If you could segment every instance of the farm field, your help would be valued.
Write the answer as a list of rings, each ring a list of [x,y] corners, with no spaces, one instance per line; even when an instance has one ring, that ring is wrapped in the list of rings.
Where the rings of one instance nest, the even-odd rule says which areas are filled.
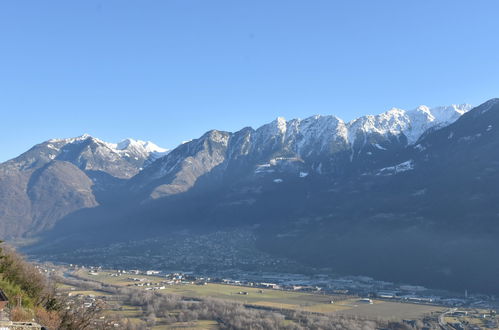
[[[295,308],[317,305],[320,304],[329,303],[333,297],[326,295],[287,291],[240,286],[234,286],[230,285],[210,283],[206,285],[197,285],[193,284],[181,285],[167,286],[166,289],[161,291],[165,293],[171,293],[193,298],[198,297],[209,297],[236,301],[247,304],[259,305],[265,303],[272,303],[277,308],[286,308],[280,304]]]
[[[279,309],[307,310],[313,312],[331,312],[348,308],[358,299],[351,299],[338,301],[339,296],[335,296],[316,293],[311,293],[280,290],[212,283],[204,285],[190,284],[167,285],[165,289],[157,292],[168,294],[175,294],[189,298],[202,298],[207,297],[238,302],[249,305]],[[99,282],[122,286],[133,285],[133,281],[129,280],[125,277],[116,277],[110,276],[111,272],[100,272],[99,275],[89,275],[83,271],[77,275]],[[158,283],[165,279],[157,276],[137,276],[153,283]],[[336,302],[333,304],[329,303],[332,301]]]
[[[210,330],[219,329],[218,323],[214,321],[204,320],[199,320],[201,321],[189,322],[179,322],[169,325],[158,325],[152,328],[154,330],[174,329],[191,330],[195,330],[193,329],[199,330],[201,329],[206,330]]]
[[[399,321],[405,319],[416,319],[433,313],[442,311],[446,308],[436,306],[374,300],[372,305],[359,302],[359,298],[354,297],[346,298],[341,296],[293,291],[288,291],[213,283],[209,283],[204,285],[190,284],[166,285],[165,289],[156,292],[167,294],[176,294],[188,298],[213,298],[238,302],[252,306],[276,309],[298,310],[324,314],[337,313],[343,315],[371,319],[389,321]],[[115,285],[126,286],[134,285],[133,281],[124,276],[118,277],[110,276],[111,272],[101,272],[97,275],[90,275],[86,272],[79,272],[78,275],[92,280]],[[152,283],[158,283],[165,279],[158,276],[140,276],[135,277],[145,278]]]
[[[87,271],[83,270],[75,271],[75,275],[86,278],[93,281],[109,284],[121,286],[127,286],[134,283],[134,282],[128,278],[142,278],[149,282],[158,282],[166,279],[158,276],[142,275],[134,275],[130,274],[121,276],[110,276],[116,272],[110,271],[103,271],[96,273],[96,275],[91,274]]]
[[[352,308],[339,311],[338,313],[342,315],[354,316],[358,316],[370,319],[377,319],[387,321],[399,321],[405,319],[418,319],[435,312],[439,313],[447,309],[445,308],[436,306],[407,303],[380,301],[375,301],[375,303],[371,305],[367,304],[357,304]]]

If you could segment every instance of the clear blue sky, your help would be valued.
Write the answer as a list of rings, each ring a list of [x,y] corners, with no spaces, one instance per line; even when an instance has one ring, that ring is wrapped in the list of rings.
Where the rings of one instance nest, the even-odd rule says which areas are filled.
[[[16,156],[34,144],[55,137],[69,137],[87,133],[111,142],[130,137],[153,141],[162,146],[173,147],[183,140],[194,138],[213,128],[232,131],[247,126],[257,127],[277,117],[302,118],[315,114],[335,114],[347,120],[365,114],[375,114],[392,107],[413,108],[423,103],[430,106],[457,103],[478,104],[490,98],[499,96],[499,1],[424,0],[420,1],[247,0],[181,0],[133,1],[119,0],[39,1],[10,0],[0,2],[0,161]]]

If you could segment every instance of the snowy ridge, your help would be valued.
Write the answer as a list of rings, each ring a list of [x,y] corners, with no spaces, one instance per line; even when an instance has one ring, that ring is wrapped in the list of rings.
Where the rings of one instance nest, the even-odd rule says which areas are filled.
[[[151,162],[168,154],[169,150],[158,146],[152,142],[148,141],[136,140],[128,138],[116,144],[109,144],[112,148],[114,152],[119,153],[125,154],[127,157],[130,153],[134,155],[134,157],[138,157],[146,159],[148,158],[147,164],[150,164]]]
[[[153,143],[149,141],[145,141],[130,139],[132,138],[128,138],[124,140],[115,145],[115,149],[119,150],[123,150],[131,148],[142,150],[143,150],[150,153],[155,152],[162,153],[167,151],[167,149],[162,148]]]
[[[352,149],[359,140],[365,145],[369,137],[380,137],[386,139],[403,135],[407,138],[407,144],[414,144],[429,128],[444,126],[451,124],[473,107],[467,104],[462,104],[430,108],[423,105],[411,110],[393,108],[383,113],[376,115],[368,115],[346,122],[335,116],[331,115],[323,116],[317,115],[304,119],[294,119],[286,122],[281,116],[272,122],[261,127],[256,130],[256,137],[252,140],[256,143],[267,143],[271,141],[281,141],[286,148],[303,156],[307,156],[314,152],[325,151],[335,146],[345,145]],[[384,148],[377,144],[378,149]]]
[[[356,138],[360,135],[373,134],[384,136],[390,135],[395,136],[402,134],[406,136],[409,144],[414,144],[423,133],[430,128],[437,126],[445,126],[451,124],[467,111],[471,110],[472,106],[467,104],[455,105],[431,108],[422,105],[410,111],[394,108],[375,116],[369,115],[358,118],[351,121],[346,124],[348,131],[348,141],[352,146],[355,142]]]
[[[394,108],[377,115],[368,115],[346,122],[333,115],[317,115],[302,119],[295,119],[288,121],[281,117],[255,130],[247,128],[235,133],[222,132],[214,130],[207,132],[202,138],[183,143],[171,153],[153,143],[129,138],[115,144],[102,141],[87,134],[74,138],[48,141],[46,146],[49,150],[51,159],[64,150],[68,144],[93,143],[93,147],[87,151],[88,157],[94,152],[111,163],[122,161],[132,164],[126,176],[136,175],[135,168],[141,171],[146,168],[151,168],[143,174],[150,177],[145,182],[172,174],[179,175],[183,173],[189,173],[187,182],[192,183],[200,176],[226,160],[234,160],[243,156],[256,162],[255,173],[273,172],[275,166],[299,171],[306,160],[327,157],[337,153],[347,152],[351,161],[365,154],[372,155],[373,152],[384,152],[396,147],[415,144],[422,134],[431,128],[449,125],[473,107],[464,104],[432,108],[420,106],[412,110]],[[313,166],[321,173],[323,164],[319,162]],[[363,147],[369,147],[368,153],[362,153]],[[80,165],[88,167],[88,162]],[[273,158],[280,160],[272,163]]]
[[[89,140],[107,148],[111,151],[122,156],[131,157],[139,157],[146,158],[150,157],[157,158],[161,157],[167,154],[169,150],[158,146],[152,142],[132,139],[128,138],[117,143],[110,143],[91,136],[86,133],[78,137],[61,139],[52,139],[47,142],[49,148],[57,150],[68,144],[73,144],[82,143]]]
[[[385,153],[392,148],[398,148],[414,144],[428,129],[450,124],[473,107],[465,104],[431,108],[422,105],[410,111],[394,108],[377,115],[368,115],[346,122],[333,115],[317,115],[302,119],[295,119],[287,121],[281,117],[256,129],[246,127],[235,133],[212,131],[206,133],[200,138],[182,144],[167,155],[157,160],[137,177],[138,187],[161,178],[167,178],[169,189],[173,189],[172,184],[183,180],[191,185],[198,177],[207,173],[220,164],[231,166],[243,160],[245,164],[254,162],[253,174],[259,175],[287,171],[295,172],[303,178],[310,168],[319,173],[332,170],[326,165],[333,155],[338,154],[338,159],[345,160],[345,154],[352,161],[364,155],[371,155],[375,152]],[[411,169],[412,163],[398,165],[385,171],[398,173]],[[362,153],[364,147],[368,147],[369,151]],[[183,184],[175,186],[178,191]]]
[[[288,121],[281,117],[241,137],[239,143],[245,144],[237,147],[230,151],[238,151],[233,155],[253,153],[259,154],[274,150],[306,157],[326,153],[333,153],[339,150],[353,150],[358,150],[369,143],[379,150],[386,150],[387,146],[382,143],[393,137],[399,138],[403,135],[407,140],[407,144],[412,145],[430,128],[449,125],[473,107],[467,104],[460,104],[430,108],[423,105],[411,110],[394,108],[377,115],[368,115],[346,122],[333,115],[317,115],[302,119],[295,119]],[[159,158],[168,155],[169,150],[160,147],[149,141],[134,140],[129,138],[115,144],[106,142],[85,134],[75,138],[52,140],[48,141],[49,147],[55,150],[69,143],[80,143],[90,139],[94,142],[106,147],[112,152],[122,157],[138,159],[143,158],[149,159],[148,164]],[[189,144],[194,141],[189,141],[182,144]]]

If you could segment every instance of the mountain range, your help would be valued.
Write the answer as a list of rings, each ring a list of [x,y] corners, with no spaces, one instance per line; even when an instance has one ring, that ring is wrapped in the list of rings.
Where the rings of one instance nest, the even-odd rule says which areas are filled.
[[[94,248],[167,237],[179,232],[194,236],[201,233],[247,230],[255,237],[255,248],[272,256],[293,261],[305,267],[330,268],[339,273],[368,275],[383,279],[423,284],[429,286],[492,292],[499,287],[499,265],[495,261],[499,256],[499,205],[495,202],[499,196],[499,155],[496,151],[499,144],[499,99],[492,99],[475,108],[465,105],[430,108],[423,106],[407,111],[395,108],[376,116],[366,116],[347,122],[333,116],[315,116],[301,120],[280,118],[255,130],[248,127],[234,133],[213,130],[170,151],[164,150],[151,143],[128,139],[118,144],[111,144],[86,135],[77,138],[47,141],[38,145],[16,158],[0,164],[0,233],[7,239],[36,237],[37,241],[25,250],[34,255],[56,255],[72,249]]]
[[[0,164],[0,231],[4,238],[32,235],[51,227],[60,219],[76,210],[98,206],[97,201],[99,194],[136,175],[142,168],[167,152],[153,143],[128,139],[116,144],[107,143],[86,134],[76,138],[50,140],[37,145],[16,158]]]

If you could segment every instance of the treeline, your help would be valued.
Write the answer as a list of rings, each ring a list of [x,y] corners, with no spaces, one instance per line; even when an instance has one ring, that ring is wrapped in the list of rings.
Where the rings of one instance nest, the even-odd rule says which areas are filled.
[[[336,315],[322,315],[311,313],[285,310],[281,311],[272,311],[255,309],[239,303],[210,298],[206,298],[194,300],[185,300],[181,296],[141,290],[134,288],[119,288],[118,292],[126,304],[140,307],[146,318],[146,323],[138,326],[128,325],[129,330],[141,330],[154,326],[158,317],[166,324],[172,324],[178,322],[194,322],[198,320],[213,320],[217,321],[221,329],[288,329],[292,330],[311,329],[361,329],[368,330],[377,328],[377,324],[372,321],[349,318]]]
[[[54,307],[57,303],[54,295],[55,291],[46,277],[41,274],[38,269],[31,264],[27,262],[11,248],[4,246],[0,246],[0,287],[8,297],[11,305],[20,303],[22,307],[31,309],[38,306],[44,306],[50,309]]]

